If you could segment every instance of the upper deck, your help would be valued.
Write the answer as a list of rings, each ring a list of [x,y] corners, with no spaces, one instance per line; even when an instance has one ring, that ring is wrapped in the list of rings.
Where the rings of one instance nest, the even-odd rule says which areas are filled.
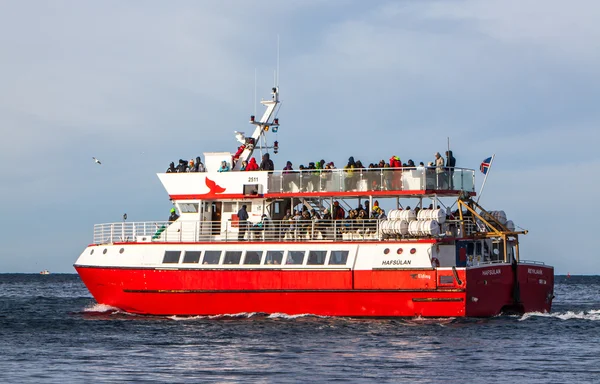
[[[164,173],[157,174],[172,200],[209,200],[232,199],[296,197],[395,196],[424,196],[428,195],[457,196],[463,191],[475,195],[474,184],[475,173],[473,169],[457,168],[444,168],[427,167],[423,168],[379,168],[346,170],[342,169],[299,171],[245,171],[215,172]]]

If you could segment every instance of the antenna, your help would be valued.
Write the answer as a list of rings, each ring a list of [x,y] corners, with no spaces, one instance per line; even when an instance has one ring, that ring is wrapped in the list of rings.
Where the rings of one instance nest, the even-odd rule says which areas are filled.
[[[257,114],[257,70],[255,67],[254,80],[254,116],[258,115]]]
[[[280,59],[280,37],[278,33],[277,38],[277,61],[276,76],[276,80],[275,85],[278,89],[279,87],[279,77]]]

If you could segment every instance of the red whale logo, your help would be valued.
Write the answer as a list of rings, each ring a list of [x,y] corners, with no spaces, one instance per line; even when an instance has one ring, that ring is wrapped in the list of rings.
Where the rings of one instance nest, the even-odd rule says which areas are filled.
[[[206,185],[209,189],[209,192],[205,194],[208,195],[212,195],[216,194],[223,193],[226,189],[216,184],[216,182],[206,177],[205,180]]]

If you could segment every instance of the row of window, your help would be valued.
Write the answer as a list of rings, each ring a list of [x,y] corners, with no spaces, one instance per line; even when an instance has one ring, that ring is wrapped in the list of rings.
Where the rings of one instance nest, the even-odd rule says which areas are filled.
[[[181,263],[186,264],[221,265],[316,265],[346,265],[348,258],[349,251],[345,250],[319,251],[264,251],[260,250],[234,251],[206,250],[208,251],[165,251],[163,259],[163,264],[177,264]]]

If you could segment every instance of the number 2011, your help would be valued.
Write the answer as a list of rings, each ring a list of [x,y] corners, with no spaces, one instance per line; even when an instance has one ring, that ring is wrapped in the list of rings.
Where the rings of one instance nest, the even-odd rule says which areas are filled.
[[[248,182],[258,182],[258,177],[249,177],[248,180]]]

